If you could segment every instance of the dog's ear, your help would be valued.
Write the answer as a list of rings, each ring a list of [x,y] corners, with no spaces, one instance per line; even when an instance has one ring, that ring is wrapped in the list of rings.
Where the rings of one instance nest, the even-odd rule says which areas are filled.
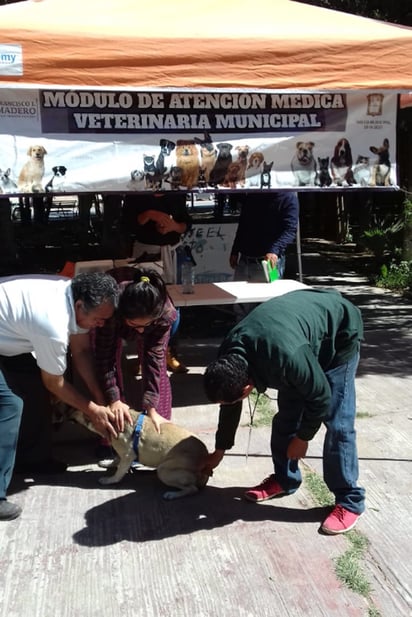
[[[41,150],[44,155],[48,154],[47,153],[46,149],[42,146],[41,145]]]
[[[65,166],[61,166],[61,170],[64,175],[67,171],[67,168]]]
[[[32,148],[34,147],[30,146],[27,151],[27,155],[30,157],[32,154]]]
[[[55,166],[51,168],[53,169],[52,170],[55,175],[58,170],[58,168],[59,167]]]
[[[312,142],[307,142],[307,144],[310,148],[311,150],[315,145],[315,143],[311,141]]]
[[[389,150],[389,141],[386,137],[383,141],[383,147],[388,150]]]
[[[376,146],[372,146],[369,148],[372,153],[376,155],[379,153],[378,148],[374,147]]]
[[[302,147],[300,146],[302,146],[304,142],[300,141],[299,140],[296,144],[296,148],[298,149]]]

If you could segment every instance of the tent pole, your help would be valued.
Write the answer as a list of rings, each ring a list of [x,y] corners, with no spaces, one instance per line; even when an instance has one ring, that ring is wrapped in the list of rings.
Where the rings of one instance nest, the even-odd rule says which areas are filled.
[[[298,270],[299,282],[303,282],[302,262],[301,243],[300,222],[298,217],[298,220],[296,234],[296,240],[297,254]]]

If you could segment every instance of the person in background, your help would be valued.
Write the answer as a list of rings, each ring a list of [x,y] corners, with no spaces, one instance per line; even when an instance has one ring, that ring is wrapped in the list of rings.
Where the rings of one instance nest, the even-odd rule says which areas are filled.
[[[242,205],[237,229],[230,255],[230,264],[234,271],[234,281],[266,282],[261,262],[267,260],[277,267],[280,279],[284,276],[287,246],[295,240],[299,217],[299,205],[296,192],[284,192],[250,193],[235,198]],[[235,313],[238,320],[244,317],[256,304],[240,304],[235,306]]]
[[[143,263],[142,256],[147,262],[150,255],[155,255],[159,253],[163,264],[163,278],[166,284],[174,284],[178,282],[177,275],[179,269],[176,250],[180,243],[183,235],[191,228],[192,222],[186,203],[186,197],[184,193],[168,192],[145,195],[126,194],[123,209],[124,213],[123,224],[128,230],[132,229],[134,237],[133,254],[137,263]],[[173,330],[167,353],[167,368],[174,373],[184,373],[188,371],[187,367],[177,358],[177,327],[180,320],[180,312],[178,309],[178,321]]]
[[[105,400],[115,417],[122,417],[129,408],[129,402],[137,410],[145,410],[157,428],[165,421],[171,419],[172,403],[171,387],[167,369],[166,356],[171,330],[177,318],[177,311],[167,293],[166,286],[160,274],[153,270],[147,270],[130,267],[119,267],[109,272],[118,281],[120,289],[119,305],[116,314],[106,322],[104,326],[91,332],[92,345],[94,349],[96,372],[99,377]],[[135,345],[141,364],[141,392],[138,399],[126,402],[121,360],[123,341]]]
[[[9,520],[20,516],[21,508],[5,498],[14,468],[21,419],[23,414],[21,432],[31,440],[29,451],[21,453],[26,455],[24,471],[49,473],[65,471],[66,467],[63,463],[57,464],[51,457],[51,441],[47,423],[51,424],[51,417],[43,417],[41,409],[29,409],[34,393],[44,388],[56,398],[80,410],[89,417],[96,429],[109,437],[114,436],[124,428],[124,421],[132,421],[128,412],[117,416],[105,406],[95,373],[88,331],[92,328],[102,327],[106,321],[111,318],[117,306],[119,291],[116,281],[109,275],[98,273],[83,273],[70,280],[58,276],[32,275],[0,278],[0,520]],[[65,377],[69,344],[74,365],[93,398],[81,394]],[[23,383],[29,373],[39,384],[39,389],[25,391],[24,401],[19,395],[18,376]],[[9,385],[9,379],[13,375],[16,390]],[[8,364],[10,359],[14,360],[13,366]],[[37,403],[41,407],[43,397]]]
[[[355,375],[358,366],[360,342],[363,337],[363,326],[360,310],[334,290],[316,290],[308,288],[287,293],[263,303],[251,312],[228,333],[220,348],[218,358],[207,367],[204,377],[206,393],[210,401],[221,403],[215,453],[210,454],[205,471],[211,472],[220,463],[226,450],[232,447],[242,411],[242,401],[255,387],[259,394],[267,388],[278,389],[278,411],[272,422],[271,448],[274,472],[260,484],[246,491],[245,498],[250,501],[258,502],[294,493],[300,486],[302,479],[298,463],[306,455],[308,444],[323,423],[326,428],[323,452],[324,481],[335,497],[335,505],[321,526],[323,533],[338,534],[351,530],[365,509],[365,490],[357,485],[358,475],[358,461],[354,423],[356,412]]]

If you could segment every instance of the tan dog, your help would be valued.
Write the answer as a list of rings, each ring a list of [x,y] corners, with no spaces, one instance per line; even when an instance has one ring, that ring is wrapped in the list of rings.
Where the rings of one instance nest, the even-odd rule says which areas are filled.
[[[241,187],[245,187],[246,172],[248,160],[248,156],[250,148],[248,145],[240,145],[235,148],[235,150],[237,153],[238,157],[236,161],[239,164],[240,168],[238,176],[238,182]]]
[[[40,145],[34,145],[29,148],[27,154],[29,159],[22,167],[18,180],[18,190],[21,192],[44,192],[44,189],[42,185],[42,181],[45,169],[44,164],[44,158],[47,153],[44,147]]]
[[[264,156],[261,152],[254,152],[249,156],[248,163],[246,168],[245,177],[245,185],[248,187],[260,187],[261,174],[263,170]]]
[[[182,172],[181,181],[182,185],[189,189],[193,188],[197,183],[199,172],[199,157],[197,148],[193,140],[178,140],[176,146],[176,166],[180,168]]]
[[[113,465],[118,467],[113,475],[105,475],[98,481],[102,484],[112,484],[120,482],[136,459],[145,466],[156,468],[159,479],[165,484],[179,490],[165,492],[163,497],[169,500],[179,498],[193,494],[205,486],[209,476],[202,471],[208,452],[204,443],[196,436],[184,428],[168,422],[161,424],[161,432],[158,434],[152,421],[144,414],[130,410],[134,422],[133,426],[126,424],[124,432],[119,434],[118,438],[112,440],[111,444],[118,456]],[[72,410],[69,416],[92,431],[97,432],[87,417],[77,410]],[[134,450],[137,442],[137,452]]]

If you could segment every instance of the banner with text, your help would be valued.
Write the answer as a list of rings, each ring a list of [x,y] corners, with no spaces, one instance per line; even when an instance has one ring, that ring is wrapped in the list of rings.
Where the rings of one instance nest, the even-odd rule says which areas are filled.
[[[146,91],[36,89],[0,88],[0,194],[13,194],[48,192],[55,193],[152,191],[255,190],[344,187],[387,187],[396,184],[396,128],[397,94],[381,92],[331,93],[202,91]]]

